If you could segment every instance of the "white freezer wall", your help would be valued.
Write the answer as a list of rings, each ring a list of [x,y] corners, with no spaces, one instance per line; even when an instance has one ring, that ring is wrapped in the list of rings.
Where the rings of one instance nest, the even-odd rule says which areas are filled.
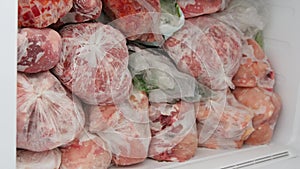
[[[269,22],[265,32],[266,43],[265,47],[267,55],[269,56],[272,64],[275,67],[277,80],[276,87],[277,92],[281,95],[283,103],[282,113],[279,119],[271,146],[235,152],[223,152],[225,156],[217,155],[207,156],[203,155],[203,161],[194,161],[177,167],[182,168],[197,168],[210,169],[209,166],[217,166],[211,163],[219,163],[232,161],[239,156],[243,156],[243,160],[247,158],[246,156],[252,157],[270,149],[276,149],[276,145],[285,146],[293,152],[296,158],[283,160],[283,161],[262,165],[253,166],[248,168],[277,169],[293,169],[299,168],[300,164],[300,128],[300,58],[298,50],[300,49],[300,0],[268,0],[270,16]],[[16,106],[16,45],[17,19],[17,1],[7,1],[0,6],[1,22],[0,33],[1,37],[0,42],[1,53],[0,72],[1,77],[0,90],[1,93],[0,102],[2,113],[0,124],[1,139],[0,143],[0,168],[11,169],[15,169],[15,138],[16,116],[15,112]],[[169,167],[165,166],[161,168],[172,168],[176,167],[173,165]],[[199,158],[202,158],[202,154],[199,154]],[[154,167],[148,166],[144,168]]]

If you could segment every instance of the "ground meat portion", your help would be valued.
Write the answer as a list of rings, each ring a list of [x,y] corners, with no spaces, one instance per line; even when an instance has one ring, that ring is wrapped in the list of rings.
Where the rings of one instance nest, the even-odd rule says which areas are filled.
[[[201,83],[215,90],[221,90],[229,87],[234,88],[232,81],[232,77],[236,74],[240,64],[240,60],[242,56],[242,45],[240,36],[236,31],[227,25],[215,19],[205,16],[199,17],[187,20],[183,28],[177,32],[164,43],[164,48],[177,65],[178,69],[193,76]]]

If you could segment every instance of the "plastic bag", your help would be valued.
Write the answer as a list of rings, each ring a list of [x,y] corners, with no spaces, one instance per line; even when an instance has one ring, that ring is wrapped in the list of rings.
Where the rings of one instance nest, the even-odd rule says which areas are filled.
[[[117,103],[122,101],[128,97],[131,86],[131,76],[129,70],[127,69],[129,56],[125,37],[117,30],[110,26],[99,23],[82,23],[65,26],[60,32],[63,43],[62,55],[60,60],[56,67],[53,69],[53,73],[58,77],[61,82],[84,102],[88,104],[96,105],[100,104]]]
[[[21,27],[29,27],[44,28],[58,21],[58,19],[64,16],[69,12],[72,7],[72,0],[47,0],[49,1],[41,0],[18,0],[18,26]]]
[[[118,29],[125,35],[128,40],[139,40],[145,42],[156,42],[161,43],[163,40],[159,30],[161,10],[160,7],[160,0],[130,0],[132,1],[124,0],[103,0],[104,10],[109,17],[112,21],[110,24]]]
[[[18,37],[17,44],[18,42],[17,55],[17,64],[18,62],[17,70],[20,72],[32,73],[36,73],[49,70],[55,66],[58,62],[61,54],[62,44],[62,40],[59,34],[55,31],[51,29],[47,28],[42,29],[32,28],[21,28],[18,32]]]
[[[92,134],[88,133],[88,131],[83,131],[79,137],[66,146],[60,148],[60,149],[62,153],[62,162],[60,168],[61,169],[106,169],[110,166],[112,157],[112,155],[105,142],[99,137]]]
[[[164,44],[164,48],[175,63],[178,69],[195,77],[197,81],[205,85],[214,90],[220,90],[227,89],[228,87],[235,88],[232,82],[232,78],[237,71],[239,67],[242,54],[242,44],[240,35],[233,29],[229,26],[213,18],[205,16],[195,18],[186,20],[184,27],[182,28],[167,40]]]
[[[255,130],[246,141],[247,144],[254,145],[266,144],[270,142],[272,138],[274,129],[280,112],[281,106],[281,100],[278,94],[266,90],[258,87],[252,88],[236,88],[233,92],[238,101],[251,109],[254,113],[253,121],[253,125]]]
[[[262,0],[231,0],[230,4],[227,9],[222,12],[214,14],[212,16],[225,23],[233,27],[238,31],[239,31],[242,36],[242,38],[246,39],[250,38],[254,38],[257,33],[262,30],[263,30],[267,22],[268,15],[268,11],[266,8],[266,1]]]
[[[61,162],[61,153],[58,149],[54,149],[52,150],[40,152],[35,152],[24,150],[17,150],[16,165],[16,169],[42,169],[40,168],[47,169],[59,169]]]
[[[58,22],[50,26],[59,27],[68,23],[80,23],[88,21],[97,19],[101,14],[102,8],[102,1],[100,0],[84,0],[86,1],[78,0],[73,0],[73,6],[69,12],[63,17],[58,20]]]
[[[85,120],[84,113],[80,101],[62,86],[60,82],[48,71],[43,73],[31,74],[18,73],[17,76],[17,148],[27,149],[33,151],[42,151],[49,150],[68,143],[78,136],[82,130]]]
[[[201,85],[196,82],[194,78],[184,73],[179,72],[173,63],[166,55],[162,50],[158,49],[143,49],[135,48],[136,51],[130,55],[129,64],[129,69],[133,77],[133,83],[138,89],[146,91],[149,95],[149,102],[172,102],[181,99],[188,101],[198,101],[202,98],[206,97],[210,94],[208,89]]]
[[[149,123],[148,110],[148,99],[145,93],[133,89],[129,99],[117,105],[88,106],[86,107],[86,111],[89,117],[89,123],[88,128],[91,133],[95,133],[108,143],[108,148],[112,151],[113,155],[113,159],[112,160],[115,165],[125,166],[134,164],[142,162],[147,158],[148,148],[151,138]]]
[[[206,14],[210,14],[218,12],[223,10],[227,7],[230,0],[176,0],[183,11],[186,18],[189,18],[198,16]]]
[[[249,109],[238,102],[230,92],[225,93],[220,93],[217,97],[210,100],[206,102],[195,104],[197,112],[197,116],[198,124],[197,124],[199,135],[199,146],[204,147],[216,149],[222,149],[241,148],[244,142],[254,130],[252,124],[253,112]]]
[[[184,102],[178,102],[174,104],[160,103],[153,103],[150,105],[149,112],[150,122],[152,137],[149,149],[149,157],[159,161],[177,161],[182,162],[187,160],[193,157],[196,151],[197,147],[197,133],[195,119],[195,112],[193,104]]]
[[[275,75],[274,71],[271,67],[269,60],[260,46],[257,42],[251,39],[248,39],[246,43],[245,45],[244,43],[243,57],[241,60],[241,64],[238,70],[233,79],[233,82],[236,87],[255,87],[257,86],[272,91],[275,83]]]

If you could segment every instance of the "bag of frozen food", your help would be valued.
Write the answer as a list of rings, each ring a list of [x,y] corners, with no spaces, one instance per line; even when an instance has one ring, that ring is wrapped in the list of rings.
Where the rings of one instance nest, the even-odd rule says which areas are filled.
[[[254,116],[252,120],[253,125],[255,130],[246,141],[246,144],[255,145],[267,144],[271,141],[276,124],[280,113],[281,107],[281,101],[280,96],[276,93],[262,88],[256,87],[251,88],[236,88],[233,92],[238,101],[250,109],[254,112]]]
[[[62,39],[62,54],[59,63],[51,70],[65,86],[81,99],[85,103],[94,105],[118,103],[128,98],[131,87],[131,76],[127,67],[128,65],[128,60],[129,56],[125,38],[119,31],[108,25],[104,25],[101,23],[80,23],[78,24],[73,24],[65,26],[60,32]]]
[[[134,46],[135,53],[130,54],[129,63],[129,69],[131,72],[133,79],[133,84],[140,90],[144,91],[148,93],[150,102],[172,102],[181,99],[191,102],[199,101],[202,98],[208,97],[210,93],[209,89],[202,85],[197,82],[194,78],[187,74],[178,71],[174,64],[161,49],[141,49]]]
[[[232,78],[238,70],[240,64],[240,60],[242,56],[242,43],[240,35],[236,30],[224,23],[218,20],[208,16],[201,16],[197,18],[187,19],[184,26],[172,36],[164,43],[164,49],[170,56],[180,71],[190,74],[200,83],[214,90],[223,90],[229,87],[234,88],[232,81]]]
[[[60,169],[106,169],[110,166],[112,157],[112,155],[105,142],[98,136],[94,135],[90,133],[86,130],[84,130],[79,137],[74,140],[66,146],[60,147],[60,150],[62,155],[61,160],[61,164]]]
[[[249,109],[238,102],[235,98],[230,92],[224,93],[223,92],[217,94],[208,101],[195,104],[197,112],[196,115],[197,119],[197,123],[199,138],[199,146],[202,147],[217,149],[222,149],[241,148],[244,142],[254,130],[252,124],[253,112]]]
[[[78,136],[82,130],[85,122],[85,118],[81,103],[78,99],[62,86],[58,79],[48,71],[45,72],[32,74],[18,73],[17,76],[17,148],[20,148],[38,152],[52,149],[70,142]]]
[[[159,30],[161,10],[160,5],[160,0],[130,0],[132,1],[124,0],[103,0],[103,9],[106,14],[112,21],[110,24],[121,31],[125,35],[128,40],[137,40],[145,42],[157,42],[161,43],[163,39],[161,35]]]
[[[195,114],[195,110],[192,103],[180,101],[175,103],[151,103],[149,110],[150,123],[152,138],[150,143],[148,156],[153,159],[160,161],[173,161],[182,162],[188,160],[194,156],[196,152],[198,142],[197,135],[196,123]]]
[[[58,19],[64,16],[69,12],[72,7],[72,0],[46,0],[48,1],[42,0],[18,0],[18,26],[21,27],[27,27],[44,28],[58,21]]]
[[[206,14],[210,14],[218,12],[224,10],[228,5],[231,0],[177,0],[177,2],[182,10],[185,16],[185,18],[197,17],[198,16]]]
[[[59,169],[59,168],[61,164],[61,152],[58,150],[60,149],[55,149],[46,151],[39,152],[35,152],[24,150],[17,150],[16,157],[16,169]]]
[[[93,133],[101,137],[107,144],[113,155],[112,160],[113,164],[120,166],[125,166],[139,163],[143,162],[146,158],[148,153],[148,149],[151,138],[149,123],[148,110],[148,99],[145,93],[137,90],[133,89],[129,98],[129,99],[119,104],[113,105],[98,105],[100,106],[87,105],[85,109],[88,114],[89,119],[88,126],[89,132]]]

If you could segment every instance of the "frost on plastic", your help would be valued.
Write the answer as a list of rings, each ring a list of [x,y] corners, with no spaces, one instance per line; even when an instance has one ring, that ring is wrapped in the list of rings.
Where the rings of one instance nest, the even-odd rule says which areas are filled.
[[[206,97],[209,97],[210,93],[209,89],[206,88],[200,84],[192,77],[187,74],[178,71],[173,62],[169,59],[163,51],[159,49],[140,49],[136,47],[133,47],[135,51],[134,53],[130,54],[129,64],[129,68],[133,77],[133,81],[135,86],[142,90],[148,92],[149,96],[149,101],[158,103],[161,102],[173,102],[179,99],[181,99],[194,102]]]
[[[85,110],[88,114],[89,119],[89,123],[88,128],[91,133],[95,133],[108,143],[108,147],[109,147],[113,154],[113,160],[112,160],[115,165],[120,165],[122,166],[134,164],[144,161],[147,156],[148,152],[148,148],[150,141],[151,137],[149,125],[148,108],[148,99],[145,93],[133,89],[129,99],[119,104],[114,105],[92,106],[87,106]]]
[[[61,162],[61,153],[58,149],[54,149],[52,150],[40,152],[35,152],[24,150],[17,150],[16,165],[16,169],[41,169],[41,165],[43,169],[59,169]]]
[[[44,72],[37,74],[28,74],[18,73],[17,78],[17,148],[21,148],[33,151],[42,151],[49,150],[68,143],[77,137],[80,132],[82,131],[85,119],[83,110],[80,102],[76,97],[72,96],[50,72]]]

